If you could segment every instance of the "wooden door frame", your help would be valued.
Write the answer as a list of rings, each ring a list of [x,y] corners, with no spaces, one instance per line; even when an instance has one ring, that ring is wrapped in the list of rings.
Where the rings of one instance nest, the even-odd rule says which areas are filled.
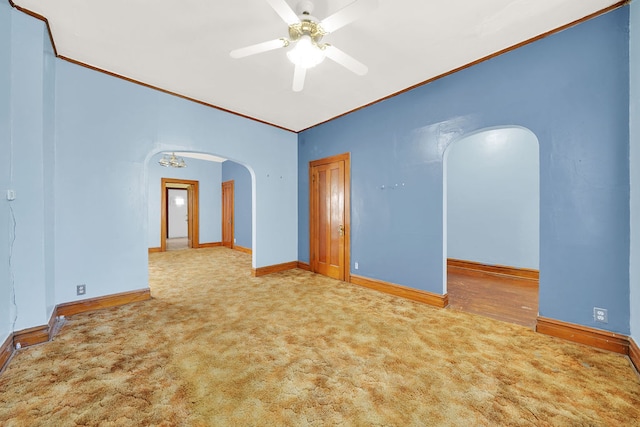
[[[230,186],[232,191],[233,197],[231,200],[231,242],[230,249],[234,249],[235,243],[234,239],[235,237],[235,185],[234,180],[229,180],[221,183],[222,202],[222,243],[224,247],[224,226],[225,228],[224,219],[224,208],[225,210],[224,201],[224,189],[225,185]]]
[[[199,248],[199,202],[198,198],[199,192],[199,181],[179,179],[175,178],[161,178],[161,239],[160,252],[166,251],[167,222],[168,218],[167,212],[168,202],[167,194],[169,188],[178,189],[186,189],[188,193],[188,201],[187,205],[188,213],[188,230],[191,244],[191,248]]]
[[[310,161],[308,170],[309,178],[309,264],[312,272],[317,272],[316,260],[313,255],[314,242],[319,239],[315,232],[315,225],[313,213],[317,208],[312,197],[313,193],[313,182],[312,171],[314,167],[339,161],[344,161],[345,166],[344,171],[344,178],[345,182],[344,189],[344,275],[344,281],[351,282],[350,265],[350,203],[350,191],[351,187],[350,172],[350,152],[340,154],[321,159]]]

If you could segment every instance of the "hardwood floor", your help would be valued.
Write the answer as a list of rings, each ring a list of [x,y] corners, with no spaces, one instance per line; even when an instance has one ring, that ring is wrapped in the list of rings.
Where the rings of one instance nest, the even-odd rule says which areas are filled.
[[[166,239],[166,250],[170,251],[171,250],[176,250],[189,249],[189,245],[187,236],[183,238],[170,238]]]
[[[534,328],[538,312],[538,282],[534,280],[494,275],[476,271],[453,267],[449,267],[447,277],[447,289],[449,300],[449,309],[464,311],[489,317],[499,320]]]

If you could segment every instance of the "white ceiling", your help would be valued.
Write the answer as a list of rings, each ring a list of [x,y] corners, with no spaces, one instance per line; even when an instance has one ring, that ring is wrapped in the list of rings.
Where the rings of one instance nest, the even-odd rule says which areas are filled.
[[[287,26],[265,0],[14,0],[15,4],[48,18],[58,55],[153,86],[294,131],[302,130],[554,29],[615,4],[618,0],[464,0],[455,1],[380,0],[378,8],[323,39],[367,65],[370,72],[361,78],[328,59],[307,72],[304,91],[296,93],[291,90],[294,66],[286,58],[286,48],[234,60],[228,55],[232,49],[287,36]],[[350,4],[353,0],[315,0],[314,16],[321,19]],[[298,0],[286,0],[295,10]]]

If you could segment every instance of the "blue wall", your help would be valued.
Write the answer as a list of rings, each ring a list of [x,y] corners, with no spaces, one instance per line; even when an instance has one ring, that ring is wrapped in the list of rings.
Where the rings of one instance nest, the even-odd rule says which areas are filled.
[[[351,261],[360,263],[358,274],[436,293],[443,293],[443,153],[449,142],[482,128],[515,124],[533,130],[540,144],[540,315],[628,334],[629,330],[629,226],[628,25],[629,7],[624,7],[539,41],[299,134],[298,209],[299,259],[309,261],[308,214],[308,161],[344,152],[352,152]],[[609,324],[594,323],[593,306],[609,308]],[[385,191],[379,188],[396,183],[406,183],[400,191]]]
[[[55,199],[56,195],[55,180],[55,68],[56,58],[50,40],[48,31],[43,27],[42,33],[44,46],[43,65],[43,148],[43,197],[44,219],[44,251],[45,285],[46,291],[45,300],[47,313],[52,313],[55,306]]]
[[[512,127],[486,130],[473,134],[451,144],[445,154],[444,161],[446,184],[446,257],[479,262],[486,264],[538,269],[539,265],[539,163],[538,142],[534,134],[525,129]]]
[[[222,182],[234,180],[234,217],[235,221],[234,226],[234,237],[236,240],[235,244],[242,247],[252,249],[251,241],[252,227],[252,198],[251,177],[249,171],[243,166],[237,163],[230,161],[226,161],[222,163]]]
[[[10,224],[11,218],[9,207],[9,203],[6,198],[6,190],[10,188],[10,168],[11,146],[10,136],[11,110],[10,96],[11,88],[11,9],[6,2],[0,2],[0,152],[4,154],[0,156],[0,297],[0,343],[3,343],[12,330],[13,317],[11,311],[12,280],[9,269],[9,256],[12,228]]]
[[[53,124],[54,120],[55,70],[52,63],[52,50],[45,25],[40,21],[20,12],[12,11],[11,90],[11,185],[16,192],[16,200],[12,202],[16,220],[15,241],[11,263],[18,309],[15,326],[18,330],[47,323],[52,312],[55,296],[54,271],[54,241],[53,194],[47,194],[52,188],[54,169]]]
[[[631,203],[631,239],[630,272],[630,314],[631,334],[635,342],[640,344],[640,4],[637,0],[630,5],[630,129],[630,169]]]
[[[56,72],[56,239],[56,286],[58,302],[75,300],[75,286],[79,283],[87,283],[87,298],[147,287],[147,254],[149,232],[148,213],[147,187],[152,179],[148,169],[154,155],[162,151],[187,151],[214,154],[250,165],[256,184],[256,201],[254,207],[258,221],[254,231],[253,266],[258,267],[292,261],[297,258],[297,158],[296,135],[291,133],[165,94],[58,60]]]
[[[222,168],[221,163],[189,158],[185,158],[186,168],[168,168],[157,164],[162,157],[162,153],[158,153],[149,160],[148,169],[148,219],[149,247],[160,247],[161,189],[161,178],[175,178],[199,181],[199,244],[221,242],[221,186]]]

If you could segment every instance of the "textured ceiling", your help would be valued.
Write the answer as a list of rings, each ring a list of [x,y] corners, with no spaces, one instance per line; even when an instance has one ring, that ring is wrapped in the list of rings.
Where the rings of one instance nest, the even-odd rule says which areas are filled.
[[[241,59],[232,59],[228,52],[239,47],[287,36],[287,26],[265,0],[47,0],[13,0],[17,6],[46,17],[59,55],[134,80],[294,131],[305,129],[562,26],[618,3],[611,0],[464,0],[455,1],[379,0],[377,8],[348,25],[326,36],[323,41],[330,43],[367,65],[370,71],[364,76],[358,76],[329,60],[308,71],[303,92],[293,92],[291,88],[294,68],[286,56],[286,49],[276,50]],[[313,15],[321,19],[350,4],[352,0],[315,0]],[[295,11],[297,0],[287,0]]]

